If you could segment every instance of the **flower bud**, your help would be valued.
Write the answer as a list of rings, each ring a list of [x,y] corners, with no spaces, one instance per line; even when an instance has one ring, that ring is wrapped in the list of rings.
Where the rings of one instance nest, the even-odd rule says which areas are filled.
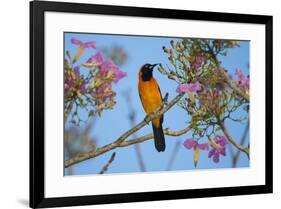
[[[171,39],[170,43],[173,49],[175,46],[174,45],[174,41],[172,40]]]
[[[162,48],[165,53],[169,53],[168,49],[164,46]]]
[[[72,59],[72,55],[71,55],[70,51],[66,51],[66,53],[69,59]]]
[[[176,79],[170,74],[168,76],[169,79],[174,80]]]
[[[113,80],[115,76],[113,72],[112,71],[108,71],[106,74],[106,79],[111,80]]]

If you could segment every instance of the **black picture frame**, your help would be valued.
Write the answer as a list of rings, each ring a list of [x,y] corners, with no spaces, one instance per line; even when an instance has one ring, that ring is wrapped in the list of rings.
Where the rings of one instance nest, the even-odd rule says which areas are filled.
[[[252,194],[273,193],[273,88],[273,16],[209,12],[148,8],[132,7],[71,3],[53,2],[35,1],[30,3],[30,207],[35,208],[84,205],[114,203],[165,200],[188,198],[195,198]],[[135,193],[83,196],[46,198],[44,192],[44,170],[45,172],[44,162],[44,83],[44,13],[47,11],[111,15],[166,18],[177,19],[232,22],[240,23],[265,24],[266,50],[265,64],[266,74],[266,98],[265,102],[266,108],[266,132],[265,136],[266,142],[265,150],[266,156],[266,174],[265,185],[217,188],[184,190]]]

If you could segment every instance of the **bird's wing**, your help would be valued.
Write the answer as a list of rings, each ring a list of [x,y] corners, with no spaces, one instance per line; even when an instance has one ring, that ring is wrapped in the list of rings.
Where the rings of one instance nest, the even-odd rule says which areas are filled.
[[[160,95],[163,103],[163,99],[161,91],[159,86],[157,83],[158,89],[158,90],[160,93]],[[160,122],[162,125],[164,118],[164,114],[162,114],[160,118]]]
[[[159,85],[157,84],[159,92],[160,92],[160,95],[163,102],[163,99],[161,91]]]
[[[142,103],[142,106],[144,106],[142,98],[140,93],[139,91],[139,96]]]

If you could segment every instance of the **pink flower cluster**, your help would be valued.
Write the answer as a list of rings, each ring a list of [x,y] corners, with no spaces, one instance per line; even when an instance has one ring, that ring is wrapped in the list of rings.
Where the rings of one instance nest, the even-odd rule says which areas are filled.
[[[225,156],[226,156],[226,152],[227,140],[222,136],[218,136],[213,139],[216,144],[216,146],[212,145],[214,144],[204,143],[198,143],[198,141],[192,138],[193,139],[187,139],[183,144],[185,148],[194,150],[199,149],[203,151],[208,151],[210,148],[211,146],[211,149],[208,154],[208,157],[213,159],[213,162],[218,163],[220,160],[220,155]]]
[[[219,137],[214,138],[214,140],[217,146],[215,146],[211,144],[212,149],[210,151],[208,155],[209,158],[212,158],[215,163],[218,163],[220,161],[219,157],[221,156],[219,155],[226,156],[226,147],[228,143],[226,139],[224,138],[226,137],[221,136]]]
[[[66,93],[70,91],[78,91],[81,93],[85,93],[86,91],[86,86],[87,82],[85,81],[84,76],[80,74],[80,70],[78,66],[74,67],[72,71],[68,73],[65,74],[64,91],[64,93]]]
[[[101,74],[102,76],[106,76],[108,72],[109,73],[112,74],[113,78],[113,80],[116,84],[120,80],[126,76],[126,73],[120,70],[120,68],[113,63],[112,60],[104,60],[100,51],[93,56],[88,59],[86,63],[89,64],[93,64],[101,69]]]
[[[243,73],[241,69],[236,69],[235,75],[236,73],[239,88],[240,88],[245,91],[249,91],[249,76],[246,77]]]
[[[176,92],[179,93],[193,93],[201,90],[202,87],[200,83],[199,82],[199,81],[194,82],[196,83],[183,84],[179,84],[177,87]]]
[[[105,102],[105,100],[111,97],[116,95],[117,94],[113,91],[112,86],[113,85],[109,82],[104,82],[102,85],[95,89],[95,91],[90,94],[96,99],[99,100],[98,104],[103,103],[101,102]]]
[[[100,115],[103,110],[113,108],[115,103],[114,98],[116,94],[113,89],[112,83],[117,83],[126,76],[126,73],[120,70],[118,66],[114,64],[112,60],[104,60],[101,52],[98,52],[89,58],[82,66],[89,68],[82,76],[79,67],[75,67],[72,69],[69,67],[77,61],[82,55],[87,48],[96,49],[96,42],[92,41],[86,42],[81,41],[76,38],[72,38],[71,43],[78,46],[77,52],[74,58],[70,60],[65,70],[65,75],[64,90],[66,99],[73,99],[72,95],[78,95],[80,98],[79,102],[84,106],[86,104],[90,105],[94,108],[92,110]],[[84,94],[88,94],[92,97],[87,96],[87,99],[80,96]]]
[[[102,81],[101,85],[100,85],[93,89],[93,91],[91,94],[96,100],[97,104],[99,105],[106,102],[106,100],[107,100],[116,95],[116,94],[113,90],[112,86],[112,82],[117,83],[123,78],[126,76],[126,73],[120,70],[120,68],[113,63],[112,60],[104,60],[102,55],[101,52],[99,52],[89,58],[86,63],[94,66],[98,69],[98,73],[96,75],[96,80],[98,80]]]

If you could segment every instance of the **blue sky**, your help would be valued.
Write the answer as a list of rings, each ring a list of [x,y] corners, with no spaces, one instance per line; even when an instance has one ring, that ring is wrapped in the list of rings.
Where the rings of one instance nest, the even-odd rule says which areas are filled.
[[[97,34],[65,33],[65,49],[75,54],[76,50],[76,46],[70,43],[70,39],[74,37],[82,41],[96,41],[97,45],[97,49],[87,49],[79,61],[78,64],[86,61],[89,57],[105,47],[109,48],[115,45],[122,47],[128,55],[128,62],[120,68],[127,73],[127,77],[121,80],[114,88],[117,93],[116,99],[117,103],[114,109],[109,111],[104,111],[102,117],[97,119],[90,134],[98,139],[97,147],[102,146],[113,141],[127,130],[131,128],[128,118],[128,110],[127,105],[124,101],[124,96],[121,94],[130,88],[131,94],[132,104],[136,113],[136,122],[140,122],[145,117],[145,113],[142,108],[137,89],[138,79],[138,72],[141,65],[145,63],[156,63],[169,64],[166,54],[163,53],[162,46],[169,46],[171,38],[176,41],[177,38],[111,35]],[[148,171],[165,171],[168,163],[172,155],[177,140],[183,143],[185,139],[191,138],[191,134],[188,133],[178,137],[172,137],[166,136],[166,149],[164,153],[159,153],[154,149],[153,139],[140,144],[145,165]],[[240,48],[230,49],[227,57],[220,58],[224,67],[234,76],[235,68],[240,68],[248,76],[249,54],[250,41],[240,41]],[[137,160],[134,146],[115,149],[116,156],[114,161],[109,168],[108,173],[116,173],[139,172],[140,170]],[[74,166],[75,174],[79,174],[83,175],[90,174],[95,174],[99,172],[109,159],[113,151],[111,151],[93,159],[82,162]],[[180,107],[174,106],[171,110],[166,113],[163,128],[169,128],[173,130],[178,130],[185,128],[190,118]],[[185,148],[181,145],[171,170],[189,170],[194,168],[192,151]],[[201,152],[197,169],[226,168],[231,167],[231,160],[229,150],[227,150],[227,156],[220,159],[220,163],[217,164],[207,157],[208,152]],[[160,74],[158,71],[154,71],[154,77],[157,79],[163,95],[168,91],[170,100],[177,95],[175,90],[177,86],[175,82]],[[240,124],[231,122],[226,124],[233,138],[240,140],[243,131],[246,124]],[[241,152],[237,167],[249,167],[249,162],[245,154]],[[138,137],[152,132],[152,128],[150,124],[136,133]],[[236,115],[238,117],[245,112],[238,111]],[[247,136],[247,143],[250,137]],[[203,141],[208,142],[204,139]]]

